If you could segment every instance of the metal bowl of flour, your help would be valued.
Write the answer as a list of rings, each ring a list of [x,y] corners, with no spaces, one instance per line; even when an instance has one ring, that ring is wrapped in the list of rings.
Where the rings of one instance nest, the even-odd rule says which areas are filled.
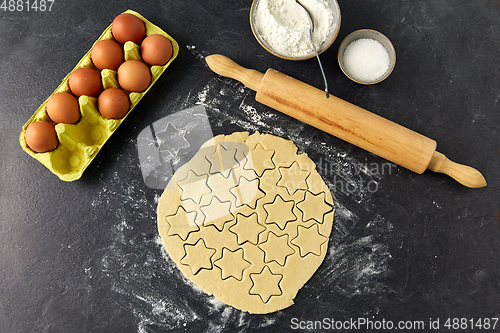
[[[294,0],[254,0],[251,6],[250,15],[250,23],[252,31],[256,39],[263,48],[272,54],[280,58],[290,60],[305,60],[315,57],[309,37],[293,27],[293,16],[301,12]],[[340,9],[336,0],[302,0],[301,3],[308,11],[312,17],[316,31],[320,23],[324,23],[325,15],[331,15],[331,23],[327,26],[325,24],[325,32],[320,31],[325,38],[317,48],[318,54],[320,54],[326,50],[332,45],[336,38],[340,29],[341,19]],[[282,20],[281,24],[277,22],[280,18]],[[308,52],[304,49],[308,46]],[[290,16],[290,21],[286,16]],[[283,6],[288,8],[279,8]]]

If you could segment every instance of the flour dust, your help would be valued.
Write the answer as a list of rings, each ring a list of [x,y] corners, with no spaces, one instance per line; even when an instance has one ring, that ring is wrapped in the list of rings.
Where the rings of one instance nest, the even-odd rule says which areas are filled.
[[[366,160],[362,161],[329,141],[328,136],[313,134],[305,123],[290,120],[287,116],[263,106],[255,101],[255,93],[234,80],[216,76],[200,89],[192,92],[182,100],[174,101],[173,109],[179,110],[202,104],[206,109],[213,135],[243,131],[268,133],[292,140],[301,152],[306,152],[317,165],[317,169],[331,190],[335,203],[335,219],[326,259],[313,277],[315,283],[314,288],[307,288],[308,284],[299,293],[307,294],[307,299],[322,299],[325,295],[349,297],[384,294],[389,288],[381,278],[391,274],[391,255],[389,243],[393,235],[393,226],[381,215],[377,213],[373,199],[375,192],[369,190],[368,184],[382,186],[388,173],[375,172],[377,168]],[[136,319],[138,333],[165,331],[242,332],[263,328],[271,329],[289,324],[286,320],[287,309],[266,315],[251,315],[233,308],[204,293],[182,274],[166,252],[158,236],[156,218],[156,209],[161,192],[148,188],[139,175],[136,180],[124,179],[122,175],[116,173],[107,187],[102,189],[91,203],[93,210],[112,209],[113,228],[110,232],[112,242],[102,249],[102,256],[94,267],[84,267],[82,271],[92,280],[103,278],[108,281],[115,296],[112,300]],[[202,52],[198,52],[195,46],[189,46],[190,51],[202,58]],[[391,172],[397,171],[395,165],[390,165]],[[138,162],[130,157],[129,164]],[[388,170],[380,166],[379,170]]]
[[[256,317],[236,309],[221,302],[214,297],[206,294],[181,273],[166,251],[157,232],[156,211],[160,193],[153,193],[141,182],[123,178],[119,173],[115,173],[106,187],[102,188],[91,203],[92,208],[96,210],[104,210],[112,207],[113,228],[107,232],[111,235],[111,242],[98,252],[103,254],[98,261],[83,267],[82,271],[89,281],[107,281],[114,295],[111,301],[134,317],[137,327],[136,333],[145,333],[171,331],[227,332],[238,331],[242,332],[252,327],[267,327],[273,324],[280,315]]]
[[[335,202],[335,214],[334,229],[330,238],[329,251],[322,266],[317,273],[322,284],[323,291],[340,293],[346,297],[354,297],[358,295],[387,294],[390,288],[380,281],[391,274],[391,266],[392,256],[390,252],[389,244],[393,236],[393,225],[377,212],[376,204],[373,200],[374,195],[383,185],[384,179],[399,171],[399,166],[389,162],[374,162],[367,159],[363,160],[331,143],[326,138],[307,135],[306,124],[298,121],[290,121],[284,116],[257,103],[254,99],[255,93],[235,80],[217,77],[209,82],[197,95],[198,100],[194,103],[205,105],[211,115],[214,132],[219,128],[235,127],[235,130],[258,131],[283,137],[293,141],[300,152],[306,152],[316,164],[318,171],[330,189]],[[316,295],[311,295],[312,298],[321,297],[322,291],[315,289]],[[354,211],[369,212],[362,217],[358,216]]]

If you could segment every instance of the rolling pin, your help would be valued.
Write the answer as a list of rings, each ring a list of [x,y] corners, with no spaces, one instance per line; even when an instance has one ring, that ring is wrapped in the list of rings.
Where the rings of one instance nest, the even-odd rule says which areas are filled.
[[[326,97],[323,91],[269,68],[265,74],[251,69],[244,68],[225,56],[214,54],[205,58],[209,68],[217,74],[240,81],[248,88],[257,92],[255,99],[259,102],[368,151],[419,174],[429,169],[435,172],[447,174],[466,187],[477,188],[486,186],[486,181],[481,173],[473,168],[450,161],[446,156],[436,151],[436,141],[334,96]]]

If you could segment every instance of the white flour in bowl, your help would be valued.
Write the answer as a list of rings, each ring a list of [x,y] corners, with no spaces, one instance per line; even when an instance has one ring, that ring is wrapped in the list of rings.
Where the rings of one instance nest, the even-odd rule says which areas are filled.
[[[309,36],[309,24],[305,13],[294,0],[260,0],[255,9],[255,24],[257,29],[261,36],[273,51],[282,55],[292,57],[301,57],[312,53],[313,51]],[[337,23],[332,13],[332,9],[326,0],[300,0],[301,4],[307,9],[311,16],[314,24],[313,39],[315,45],[317,49],[325,42],[331,30],[336,30]]]

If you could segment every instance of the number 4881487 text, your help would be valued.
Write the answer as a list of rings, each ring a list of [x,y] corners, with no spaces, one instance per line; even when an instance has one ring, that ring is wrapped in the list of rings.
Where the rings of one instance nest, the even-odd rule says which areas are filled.
[[[16,11],[20,12],[23,11],[39,11],[43,12],[47,11],[51,11],[52,6],[56,0],[3,0],[0,6],[0,10],[13,12]]]

